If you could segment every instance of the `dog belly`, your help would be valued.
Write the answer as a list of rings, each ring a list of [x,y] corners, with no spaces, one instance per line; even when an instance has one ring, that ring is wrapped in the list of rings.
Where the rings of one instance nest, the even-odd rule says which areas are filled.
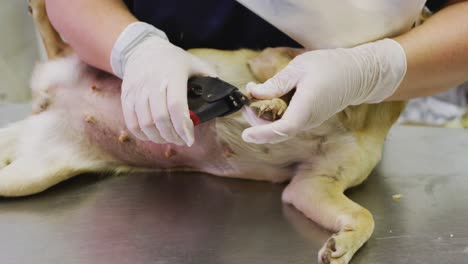
[[[47,94],[51,97],[49,105],[45,111],[55,111],[63,115],[70,133],[74,133],[77,140],[82,140],[81,144],[88,145],[100,150],[104,154],[109,156],[116,162],[136,167],[170,169],[168,168],[185,167],[209,171],[216,167],[219,173],[228,173],[230,168],[223,158],[224,148],[218,144],[214,122],[202,124],[195,129],[195,143],[191,148],[169,144],[159,144],[139,140],[130,133],[126,128],[123,117],[120,99],[120,91],[121,81],[111,75],[87,67],[76,71],[80,72],[75,79],[66,78],[62,81],[48,87]],[[61,79],[54,75],[54,79]]]

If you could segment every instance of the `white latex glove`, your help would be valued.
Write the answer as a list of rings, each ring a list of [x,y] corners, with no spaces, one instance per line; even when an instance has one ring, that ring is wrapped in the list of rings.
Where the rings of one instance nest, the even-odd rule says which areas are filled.
[[[187,96],[187,81],[190,76],[195,75],[216,76],[216,71],[207,63],[179,48],[170,43],[164,33],[151,25],[141,22],[137,22],[130,25],[122,32],[113,48],[111,59],[111,63],[114,73],[123,79],[121,95],[122,108],[126,125],[133,135],[142,140],[148,140],[158,143],[171,143],[191,146],[194,142],[194,127],[189,115]]]
[[[348,106],[366,103],[377,103],[392,95],[398,87],[406,73],[406,55],[399,43],[391,39],[382,40],[346,49],[319,50],[307,52],[296,57],[285,68],[263,84],[257,85],[252,83],[247,85],[247,90],[254,98],[263,99],[277,98],[296,88],[295,93],[287,109],[281,119],[274,122],[255,126],[255,122],[250,122],[253,127],[244,130],[242,137],[246,142],[261,144],[266,143],[275,143],[283,141],[302,131],[308,130],[318,126],[328,119]]]

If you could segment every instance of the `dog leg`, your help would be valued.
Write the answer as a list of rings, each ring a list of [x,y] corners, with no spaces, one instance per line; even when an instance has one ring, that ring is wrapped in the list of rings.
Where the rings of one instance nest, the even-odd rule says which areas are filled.
[[[333,236],[329,238],[319,253],[319,263],[326,264],[344,264],[349,262],[356,251],[368,240],[372,233],[374,228],[374,221],[372,216],[369,211],[347,198],[342,192],[341,187],[336,181],[326,176],[300,176],[295,178],[285,191],[283,198],[284,201],[292,204],[301,211],[308,217],[330,230],[336,232]]]
[[[34,194],[42,191],[64,180],[85,172],[94,172],[111,171],[117,167],[110,159],[106,159],[104,154],[90,148],[85,148],[86,144],[78,140],[79,136],[73,135],[67,127],[66,120],[57,113],[49,112],[44,112],[16,123],[0,130],[0,196],[21,196]]]
[[[322,158],[314,160],[313,164],[298,169],[298,173],[284,191],[282,198],[284,202],[291,204],[308,217],[327,229],[336,232],[325,244],[319,253],[319,264],[344,264],[349,262],[355,253],[370,237],[374,228],[374,221],[370,212],[345,196],[343,192],[347,188],[361,183],[368,175],[379,159],[379,154],[369,153],[355,143],[346,143],[340,142],[341,147],[330,153],[330,146],[321,146],[322,150],[328,154],[322,154]],[[377,144],[374,148],[381,149]]]
[[[45,4],[45,0],[28,0],[29,4],[29,10],[33,18],[35,25],[39,32],[41,36],[43,44],[44,44],[48,59],[52,59],[60,57],[64,57],[72,52],[72,50],[69,45],[65,43],[57,32],[52,26],[47,16]]]

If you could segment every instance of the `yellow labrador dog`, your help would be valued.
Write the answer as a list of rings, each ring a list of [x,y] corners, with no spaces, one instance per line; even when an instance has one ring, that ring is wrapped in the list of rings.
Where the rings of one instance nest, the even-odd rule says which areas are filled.
[[[292,205],[309,218],[334,233],[319,252],[318,257],[320,263],[348,263],[354,254],[370,237],[374,228],[373,217],[369,211],[347,198],[342,192],[363,182],[380,159],[384,140],[390,128],[399,116],[404,107],[404,103],[396,102],[350,107],[331,118],[318,128],[302,133],[279,144],[258,145],[245,143],[241,138],[241,132],[249,126],[240,113],[214,120],[196,127],[194,147],[165,145],[139,141],[126,130],[121,110],[120,95],[121,80],[84,64],[62,40],[47,19],[44,0],[30,0],[30,8],[46,48],[49,60],[37,65],[31,81],[34,111],[31,116],[0,130],[0,196],[23,196],[40,192],[60,182],[85,172],[124,172],[132,170],[189,169],[221,176],[277,182],[289,181],[281,200]],[[299,51],[285,48],[265,50],[261,52],[249,50],[225,51],[206,49],[196,49],[189,52],[215,65],[221,78],[241,88],[251,81],[260,82],[270,77],[288,63]],[[280,115],[287,105],[281,99],[256,101],[251,108],[261,115]]]

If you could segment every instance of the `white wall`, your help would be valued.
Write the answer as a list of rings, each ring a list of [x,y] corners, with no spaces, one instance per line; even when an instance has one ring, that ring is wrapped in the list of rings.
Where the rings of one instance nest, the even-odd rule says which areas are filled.
[[[27,0],[0,0],[0,103],[13,102],[24,102],[30,99],[29,80],[33,67],[39,56],[39,51],[36,34],[34,27],[33,21],[28,12],[27,5]]]

